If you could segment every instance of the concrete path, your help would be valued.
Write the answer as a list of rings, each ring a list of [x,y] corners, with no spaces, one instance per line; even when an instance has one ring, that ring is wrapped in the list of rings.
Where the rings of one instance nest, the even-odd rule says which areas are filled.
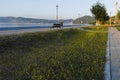
[[[120,31],[119,31],[115,28],[114,27],[110,27],[109,30],[109,40],[110,44],[109,42],[110,47],[109,45],[110,50],[109,48],[110,52],[109,50],[110,54],[110,59],[111,63],[110,66],[111,80],[120,80]]]

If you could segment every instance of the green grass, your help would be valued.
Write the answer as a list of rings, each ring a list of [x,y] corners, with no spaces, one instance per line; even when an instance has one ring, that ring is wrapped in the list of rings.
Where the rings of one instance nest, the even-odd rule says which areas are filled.
[[[108,27],[104,26],[91,26],[87,27],[81,27],[86,30],[97,31],[107,31],[108,29]]]
[[[32,33],[28,34],[14,35],[10,36],[0,37],[0,55],[1,73],[0,71],[1,76],[1,80],[104,80],[104,66],[106,59],[105,60],[107,33],[90,32],[86,32],[75,29],[67,29],[65,30],[61,30],[49,32]]]
[[[116,28],[120,31],[120,27]]]

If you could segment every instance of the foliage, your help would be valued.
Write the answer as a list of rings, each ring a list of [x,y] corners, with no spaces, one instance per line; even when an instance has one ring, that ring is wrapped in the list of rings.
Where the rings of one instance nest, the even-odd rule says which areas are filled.
[[[90,9],[96,20],[102,22],[100,23],[105,23],[108,19],[109,21],[109,17],[106,11],[106,9],[104,5],[105,4],[97,3],[94,5],[93,5],[91,9]]]
[[[18,35],[14,35],[10,36],[0,37],[0,55],[1,73],[0,71],[1,76],[1,80],[104,80],[104,66],[105,62],[106,42],[106,37],[107,37],[106,33],[102,33],[100,34],[97,32],[86,32],[75,29],[65,29],[67,30],[62,30],[47,32],[33,33]]]
[[[120,10],[117,15],[117,16],[120,21]]]

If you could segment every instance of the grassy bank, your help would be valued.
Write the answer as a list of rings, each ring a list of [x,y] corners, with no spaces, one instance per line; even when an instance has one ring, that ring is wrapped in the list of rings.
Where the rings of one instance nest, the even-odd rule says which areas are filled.
[[[120,27],[116,28],[120,31]]]
[[[34,33],[28,34],[8,36],[4,37],[0,37],[0,55],[1,73],[0,71],[1,76],[1,80],[104,80],[104,66],[105,62],[106,42],[106,33],[90,32],[86,32],[75,29],[68,29],[66,30],[61,30],[49,32]]]
[[[86,30],[99,31],[107,31],[108,29],[108,27],[106,26],[93,26],[89,27],[81,27]]]

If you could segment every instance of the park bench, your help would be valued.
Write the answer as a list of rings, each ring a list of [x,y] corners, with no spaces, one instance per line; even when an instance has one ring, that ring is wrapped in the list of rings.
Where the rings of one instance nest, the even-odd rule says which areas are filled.
[[[53,28],[63,28],[63,22],[59,23],[61,24],[56,23],[58,24],[52,24],[54,25],[50,27],[50,29]]]

